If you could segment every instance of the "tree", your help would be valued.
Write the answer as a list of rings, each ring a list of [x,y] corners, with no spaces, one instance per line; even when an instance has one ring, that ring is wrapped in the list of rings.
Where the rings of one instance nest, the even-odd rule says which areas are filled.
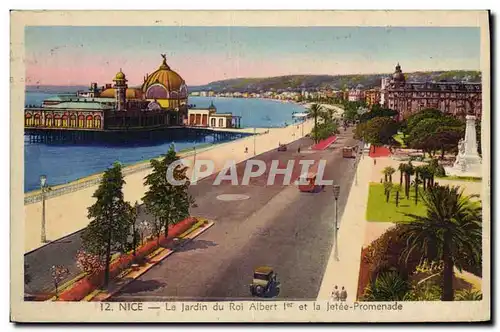
[[[364,123],[358,124],[355,133],[355,138],[362,139],[375,147],[391,143],[393,139],[392,137],[397,133],[398,127],[397,122],[390,118],[384,117],[376,117]]]
[[[388,181],[384,182],[384,189],[386,197],[386,202],[389,202],[390,194],[392,190],[393,186],[392,182],[386,182]]]
[[[124,201],[122,189],[124,182],[121,166],[119,163],[115,163],[112,167],[105,171],[100,184],[93,196],[97,200],[88,210],[88,218],[92,220],[82,234],[82,241],[83,249],[92,254],[104,257],[105,265],[105,270],[104,285],[107,286],[109,281],[109,268],[111,260],[111,252],[114,251],[122,252],[127,240],[130,224],[130,204]]]
[[[396,184],[395,186],[394,184],[394,189],[396,193],[395,196],[395,202],[397,208],[399,205],[399,195],[401,188],[401,186]]]
[[[432,136],[432,139],[436,142],[435,146],[440,148],[441,152],[441,159],[444,159],[445,152],[452,151],[456,149],[459,141],[464,135],[464,127],[439,127]]]
[[[392,174],[396,173],[395,172],[395,169],[393,168],[394,167],[388,166],[384,168],[382,172],[384,175],[386,183],[388,181],[392,183]]]
[[[409,196],[411,180],[411,177],[414,173],[414,168],[411,162],[407,164],[403,163],[399,165],[399,169],[401,173],[404,177],[404,182],[405,194],[408,200]]]
[[[194,200],[188,193],[189,183],[186,173],[188,168],[183,165],[177,165],[173,170],[173,179],[184,184],[178,185],[169,181],[167,172],[171,164],[179,160],[174,148],[172,145],[167,153],[159,160],[151,159],[152,172],[146,176],[144,184],[149,188],[142,199],[147,209],[154,215],[153,231],[158,237],[158,241],[163,228],[164,233],[167,238],[169,226],[178,222],[189,215],[189,209]]]
[[[463,136],[464,123],[454,117],[442,115],[443,116],[422,119],[412,127],[411,131],[408,134],[406,141],[411,148],[423,150],[426,153],[433,155],[436,150],[441,150],[444,157],[444,151],[456,148],[459,139]]]
[[[481,119],[477,119],[479,120],[476,120],[476,140],[478,148],[478,152],[481,156],[482,155],[481,140]]]
[[[458,291],[455,296],[455,301],[481,301],[482,299],[482,294],[480,291],[476,290],[469,289],[465,289],[465,290]]]
[[[408,282],[404,279],[396,272],[384,272],[379,274],[373,283],[366,288],[363,297],[363,301],[402,301],[405,296],[409,290],[409,286]]]
[[[317,103],[313,103],[309,108],[307,112],[309,118],[314,118],[314,128],[318,128],[318,118],[321,117],[324,112],[324,108],[319,104]],[[318,140],[316,137],[315,140],[316,144],[318,141]]]
[[[103,270],[105,265],[103,260],[100,256],[88,253],[82,250],[78,250],[78,251],[75,257],[77,266],[83,273],[91,274],[97,271]]]
[[[359,116],[360,123],[361,122],[366,122],[374,118],[379,117],[384,117],[393,118],[398,115],[398,112],[391,109],[383,108],[378,104],[373,104],[375,105],[372,105],[371,111],[363,114]]]
[[[332,121],[328,121],[328,122],[321,123],[316,127],[314,127],[311,134],[314,139],[318,141],[325,139],[333,135],[338,133],[338,127],[336,123]]]
[[[439,118],[443,116],[443,114],[440,110],[436,109],[425,109],[421,111],[412,115],[406,119],[406,124],[405,126],[406,134],[410,133],[413,129],[420,121],[424,119],[435,118]]]
[[[464,253],[476,262],[481,261],[482,231],[481,205],[472,200],[478,195],[465,196],[459,187],[441,186],[436,184],[429,187],[422,197],[427,210],[426,215],[422,216],[411,214],[405,214],[413,220],[404,224],[401,236],[407,244],[402,256],[409,257],[413,251],[421,252],[425,259],[443,262],[442,287],[442,294],[441,298],[444,302],[454,300],[453,279],[455,265],[461,271],[463,267],[461,257]]]

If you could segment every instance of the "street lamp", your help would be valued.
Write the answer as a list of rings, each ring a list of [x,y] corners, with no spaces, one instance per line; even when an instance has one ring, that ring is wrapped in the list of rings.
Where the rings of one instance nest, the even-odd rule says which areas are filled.
[[[132,237],[130,242],[132,243],[133,249],[133,255],[135,258],[136,254],[136,249],[137,245],[136,240],[136,223],[138,215],[139,209],[139,205],[137,201],[136,201],[134,206],[135,212],[134,219],[131,226]]]
[[[150,226],[148,222],[147,221],[143,221],[139,223],[139,227],[141,234],[141,245],[143,244],[144,234],[144,232],[149,230],[150,228]]]
[[[47,179],[45,175],[41,175],[40,178],[41,195],[42,203],[42,215],[41,236],[41,240],[42,244],[47,242],[46,235],[46,227],[45,206],[45,194],[47,187],[46,179],[47,181]]]
[[[193,147],[194,153],[193,170],[192,178],[194,182],[195,180],[196,182],[196,176],[195,178],[196,172],[196,147]]]
[[[335,234],[334,254],[335,260],[339,261],[338,252],[338,228],[339,230],[338,223],[338,199],[340,191],[340,186],[338,185],[333,185],[333,192],[335,200],[335,228],[334,226]]]
[[[254,126],[254,156],[256,156],[256,129]]]
[[[61,265],[55,265],[51,267],[51,275],[54,283],[55,289],[55,296],[57,299],[59,295],[58,292],[58,287],[61,281],[65,279],[69,274],[69,269]]]

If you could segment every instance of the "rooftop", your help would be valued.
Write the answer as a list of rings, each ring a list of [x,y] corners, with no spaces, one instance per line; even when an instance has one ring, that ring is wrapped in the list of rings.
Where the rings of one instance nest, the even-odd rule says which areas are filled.
[[[100,110],[111,109],[114,107],[104,105],[101,103],[97,102],[61,102],[61,103],[53,105],[46,106],[43,108],[50,109],[96,109]]]

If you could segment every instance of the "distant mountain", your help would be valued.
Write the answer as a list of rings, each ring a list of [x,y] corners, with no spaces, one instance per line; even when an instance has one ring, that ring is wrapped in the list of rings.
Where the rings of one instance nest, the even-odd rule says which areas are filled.
[[[386,74],[343,75],[294,75],[263,78],[240,78],[217,81],[201,86],[192,86],[188,88],[190,92],[211,90],[215,92],[249,92],[291,90],[312,90],[326,88],[330,88],[336,90],[355,87],[361,85],[364,89],[368,89],[380,86],[381,79],[393,75],[388,73]],[[480,82],[481,76],[480,71],[433,71],[429,72],[414,72],[405,74],[407,81],[419,82],[432,81],[459,81]]]
[[[215,92],[247,92],[272,91],[283,91],[290,90],[299,91],[303,89],[310,90],[329,88],[336,90],[355,87],[361,85],[364,89],[368,89],[380,86],[381,78],[393,75],[389,73],[385,74],[343,75],[293,75],[263,78],[239,78],[217,81],[201,86],[188,86],[190,92],[211,90]],[[459,81],[480,82],[481,76],[480,71],[431,71],[429,72],[422,72],[404,73],[408,81],[426,82],[424,81]],[[79,90],[89,90],[89,85],[67,86],[43,85],[33,86],[29,85],[25,87],[27,92],[58,93],[75,93]]]

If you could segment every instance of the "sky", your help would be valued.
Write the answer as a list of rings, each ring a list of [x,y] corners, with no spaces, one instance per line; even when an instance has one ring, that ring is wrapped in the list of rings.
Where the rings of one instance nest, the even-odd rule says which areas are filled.
[[[160,54],[165,52],[169,66],[183,77],[188,86],[200,85],[219,80],[244,77],[265,77],[301,74],[317,74],[321,75],[391,73],[399,61],[404,72],[435,70],[480,70],[480,29],[471,27],[288,27],[86,27],[39,26],[25,28],[25,40],[26,81],[28,85],[87,85],[91,82],[109,83],[120,68],[127,76],[130,85],[140,85],[146,73],[151,73],[158,68],[162,61]]]

